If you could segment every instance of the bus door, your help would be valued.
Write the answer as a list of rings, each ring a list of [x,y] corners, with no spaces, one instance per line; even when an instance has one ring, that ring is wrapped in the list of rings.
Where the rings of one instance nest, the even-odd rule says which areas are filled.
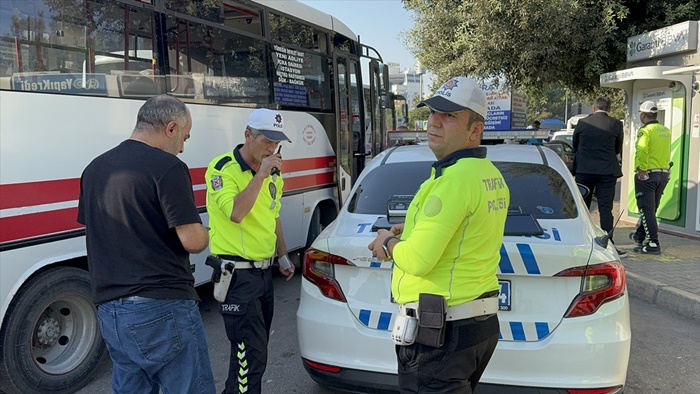
[[[352,181],[357,175],[357,162],[354,154],[360,145],[364,147],[362,127],[363,120],[360,116],[360,103],[357,83],[358,81],[359,63],[345,55],[337,55],[335,59],[337,76],[336,80],[337,86],[338,103],[337,138],[338,143],[336,148],[338,189],[339,203],[342,207],[349,196],[352,186]]]
[[[383,150],[384,147],[382,143],[384,139],[383,127],[384,123],[382,116],[382,108],[381,95],[383,94],[381,74],[379,64],[376,60],[372,60],[369,65],[369,88],[365,98],[365,113],[368,120],[368,124],[366,124],[365,141],[365,160],[369,160]]]

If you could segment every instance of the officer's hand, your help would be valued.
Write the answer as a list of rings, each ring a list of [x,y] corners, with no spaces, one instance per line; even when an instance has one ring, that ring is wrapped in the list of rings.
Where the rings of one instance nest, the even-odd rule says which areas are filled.
[[[404,223],[400,223],[392,226],[390,230],[392,234],[393,235],[398,237],[402,234],[404,227]]]
[[[649,179],[649,176],[647,171],[641,170],[637,170],[637,176],[639,180],[645,181]]]
[[[368,245],[368,249],[372,251],[373,255],[377,257],[380,260],[388,260],[389,258],[384,251],[382,247],[384,240],[393,234],[389,231],[384,229],[379,229],[378,234],[374,241],[373,241]]]
[[[265,177],[271,174],[273,168],[281,169],[282,163],[281,154],[273,154],[262,159],[262,161],[259,169],[259,173],[263,174]]]
[[[287,269],[283,269],[280,265],[279,268],[279,270],[282,275],[286,277],[286,281],[292,280],[291,279],[295,272],[295,266],[293,265]]]

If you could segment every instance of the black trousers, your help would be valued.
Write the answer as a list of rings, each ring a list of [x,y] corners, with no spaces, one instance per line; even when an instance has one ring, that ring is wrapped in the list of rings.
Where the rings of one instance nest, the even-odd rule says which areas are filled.
[[[640,240],[644,239],[658,243],[658,223],[656,217],[656,213],[665,188],[669,181],[670,174],[663,172],[650,172],[647,180],[643,181],[635,176],[635,196],[640,214],[635,233],[635,238]]]
[[[469,319],[446,322],[445,342],[441,348],[436,348],[416,343],[409,346],[396,346],[398,365],[399,388],[401,393],[441,393],[468,394],[474,391],[494,351],[498,341],[499,329],[498,318],[496,314]]]
[[[221,310],[227,335],[231,345],[229,371],[224,393],[261,393],[261,380],[266,368],[268,353],[268,339],[274,311],[274,295],[271,269],[238,269],[234,272],[225,303],[221,304]]]
[[[600,227],[612,236],[613,224],[613,216],[612,212],[617,178],[612,175],[605,175],[577,173],[575,177],[576,182],[584,185],[590,189],[590,193],[584,199],[587,207],[590,209],[593,195],[596,195],[600,221]]]

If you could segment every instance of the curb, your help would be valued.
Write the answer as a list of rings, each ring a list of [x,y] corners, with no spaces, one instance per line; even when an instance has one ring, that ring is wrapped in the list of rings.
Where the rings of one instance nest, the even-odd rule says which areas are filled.
[[[688,292],[649,278],[626,271],[627,287],[629,294],[642,299],[652,304],[692,319],[700,320],[700,296]]]

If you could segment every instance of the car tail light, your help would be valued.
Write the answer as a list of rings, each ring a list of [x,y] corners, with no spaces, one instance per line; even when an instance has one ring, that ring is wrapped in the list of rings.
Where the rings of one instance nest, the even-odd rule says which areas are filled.
[[[603,304],[618,298],[624,294],[626,283],[624,266],[621,263],[612,262],[595,265],[569,268],[554,275],[560,277],[583,277],[582,290],[573,301],[566,313],[563,317],[576,317],[589,315],[595,313],[599,308]]]
[[[318,287],[323,295],[329,298],[343,302],[347,302],[345,297],[334,275],[335,271],[335,265],[346,265],[353,266],[355,265],[343,258],[335,255],[311,248],[306,251],[304,257],[302,271],[302,276]]]
[[[336,373],[340,372],[341,368],[340,367],[332,366],[314,362],[307,360],[303,360],[311,367],[315,369],[327,372]]]
[[[603,388],[589,389],[569,389],[566,391],[570,394],[612,394],[621,393],[623,386],[616,386],[614,387]]]

